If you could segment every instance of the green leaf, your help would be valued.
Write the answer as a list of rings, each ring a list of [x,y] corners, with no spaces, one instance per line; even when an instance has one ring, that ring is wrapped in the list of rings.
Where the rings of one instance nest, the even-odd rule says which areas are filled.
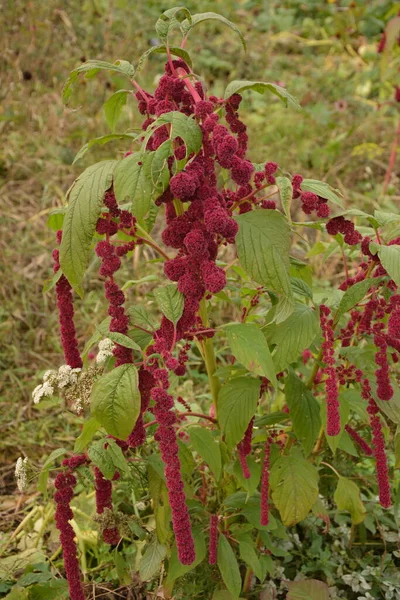
[[[75,442],[74,448],[74,452],[79,454],[84,450],[87,445],[93,438],[96,433],[100,427],[100,423],[92,416],[89,420],[84,423],[81,433]]]
[[[328,200],[335,204],[336,204],[343,208],[342,201],[338,194],[339,192],[333,188],[327,183],[312,179],[304,179],[301,184],[301,190],[306,191],[312,192],[323,198]]]
[[[50,467],[57,459],[67,453],[67,450],[64,448],[59,448],[51,452],[51,453],[47,458],[42,468],[42,469],[46,469]]]
[[[234,447],[241,441],[251,419],[255,414],[260,391],[260,381],[256,379],[245,377],[239,377],[227,382],[220,390],[218,400],[218,419],[222,430],[226,437],[226,443],[231,450]]]
[[[132,214],[136,217],[141,225],[149,211],[152,202],[153,188],[151,183],[145,176],[143,168],[143,155],[139,151],[126,157],[118,163],[114,173],[114,192],[117,200],[120,204],[129,201],[132,203],[131,210]]]
[[[226,537],[223,534],[219,536],[218,544],[217,563],[224,583],[228,589],[233,595],[237,599],[240,595],[242,583],[239,568],[236,557]]]
[[[154,331],[156,327],[156,324],[151,314],[150,315],[143,306],[135,306],[127,309],[127,313],[130,319],[132,326],[139,326],[144,328],[150,331]]]
[[[289,409],[294,431],[303,448],[306,455],[310,453],[313,448],[321,427],[320,410],[320,406],[310,391],[297,375],[290,369],[288,376],[285,380],[285,397]]]
[[[47,219],[46,225],[54,231],[56,232],[62,228],[66,209],[63,206],[62,208],[58,208],[53,210],[49,215]]]
[[[52,289],[63,275],[63,274],[60,268],[53,274],[52,278],[45,281],[42,290],[43,293],[46,293]]]
[[[38,584],[30,587],[29,592],[29,600],[67,600],[70,598],[69,593],[68,584],[65,579],[53,579],[44,584]],[[23,600],[22,598],[18,598],[18,600]]]
[[[148,476],[148,485],[153,504],[153,510],[156,523],[156,532],[159,543],[163,544],[167,544],[171,536],[171,530],[170,526],[171,516],[171,510],[168,498],[168,493],[163,475],[164,468],[162,464],[162,476],[149,464],[147,468]]]
[[[93,387],[91,397],[91,410],[92,414],[106,430],[108,434],[112,435],[120,439],[126,439],[132,431],[140,412],[140,394],[138,388],[138,375],[135,366],[131,364],[126,364],[115,368],[111,371],[97,380]]]
[[[168,166],[168,159],[173,153],[173,148],[172,141],[169,139],[158,147],[156,151],[144,154],[143,159],[143,173],[145,178],[151,182],[154,196],[159,196],[165,191],[168,186],[170,178],[170,172]]]
[[[262,427],[272,425],[290,419],[290,416],[286,412],[280,411],[276,411],[261,417],[256,417],[255,422],[255,427],[261,428]]]
[[[290,454],[279,457],[272,466],[270,476],[270,484],[272,491],[272,497],[275,505],[280,513],[282,521],[285,526],[289,526],[294,525],[301,521],[307,516],[318,496],[318,473],[315,467],[309,462],[304,459],[297,448],[293,448]]]
[[[122,110],[126,103],[127,98],[127,94],[131,94],[133,92],[130,90],[126,90],[122,89],[114,93],[105,103],[103,107],[104,108],[106,120],[110,130],[114,133],[115,129],[120,117]]]
[[[192,444],[195,450],[210,468],[217,480],[219,480],[221,473],[221,454],[219,444],[215,441],[213,436],[209,430],[202,427],[190,427],[188,433]]]
[[[313,298],[313,293],[309,285],[302,279],[298,277],[291,277],[291,279],[290,279],[293,292],[298,294],[299,295],[310,299],[311,301]]]
[[[348,312],[362,300],[365,296],[371,287],[374,287],[382,281],[382,276],[377,278],[369,278],[354,284],[346,290],[339,304],[337,311],[335,315],[335,319],[337,319],[344,314]]]
[[[290,212],[292,200],[293,192],[292,183],[288,177],[276,177],[276,184],[278,187],[280,193],[280,197],[283,209],[290,223],[292,222],[291,217],[291,212]]]
[[[183,313],[184,307],[184,297],[175,284],[169,284],[155,289],[153,293],[159,307],[164,316],[176,326]]]
[[[64,222],[62,240],[60,248],[60,261],[61,269],[71,286],[82,296],[81,284],[82,279],[89,262],[90,250],[97,222],[102,212],[104,193],[110,188],[112,181],[112,175],[117,161],[102,161],[86,169],[76,180],[68,191],[69,203],[66,212]]]
[[[205,12],[192,15],[192,21],[186,20],[181,23],[181,28],[182,32],[186,37],[191,30],[198,24],[207,20],[216,20],[221,22],[227,26],[239,36],[243,47],[246,52],[246,43],[244,38],[241,32],[236,25],[224,17],[216,13],[212,12]]]
[[[136,342],[126,335],[116,332],[107,331],[106,337],[110,339],[115,343],[126,348],[142,352],[141,348]],[[100,332],[101,334],[101,329]]]
[[[237,479],[239,484],[248,494],[250,496],[254,494],[260,482],[261,472],[261,464],[257,462],[249,455],[246,460],[249,470],[250,474],[250,478],[245,478],[243,475],[243,471],[240,462],[237,460],[234,464],[233,473]]]
[[[193,118],[177,111],[173,111],[164,114],[157,118],[155,122],[146,130],[146,134],[142,145],[142,149],[146,148],[148,139],[150,138],[157,129],[165,125],[170,125],[169,130],[169,139],[173,140],[179,137],[184,141],[187,150],[186,157],[187,157],[193,153],[198,153],[201,147],[202,141],[202,133],[199,125]]]
[[[400,287],[400,245],[396,245],[386,246],[375,244],[374,247],[377,248],[377,253],[380,259],[382,265],[396,285]],[[373,252],[376,250],[372,250],[372,244],[370,244],[370,248]]]
[[[290,267],[289,255],[290,245],[290,231],[284,216],[278,211],[267,211],[257,210],[235,217],[239,225],[239,231],[236,237],[237,251],[241,265],[255,281],[281,294],[282,298],[276,307],[276,322],[280,323],[290,316],[294,308],[294,300],[288,272]]]
[[[239,362],[243,364],[249,371],[258,375],[268,378],[273,386],[277,387],[276,374],[277,370],[272,359],[267,342],[263,334],[257,325],[253,323],[232,323],[226,329],[228,339],[232,352]]]
[[[239,543],[239,551],[240,557],[251,569],[257,577],[258,579],[262,580],[262,568],[256,552],[253,546],[247,542],[243,541]]]
[[[82,352],[83,357],[87,355],[90,349],[102,339],[107,337],[109,332],[109,328],[111,320],[111,317],[106,317],[97,327],[96,325],[96,330],[90,338],[86,343],[84,348]]]
[[[326,583],[314,579],[304,580],[294,582],[288,582],[289,590],[285,600],[329,600],[330,597],[328,585]]]
[[[147,58],[153,54],[167,54],[167,47],[163,44],[157,46],[153,46],[143,53],[139,60],[138,64],[136,66],[136,74],[141,71]],[[169,46],[169,52],[173,55],[182,58],[187,65],[192,69],[192,62],[190,56],[187,51],[182,48],[178,47]]]
[[[171,31],[176,28],[181,29],[181,21],[179,21],[176,15],[180,12],[184,14],[189,24],[193,23],[192,22],[192,17],[190,11],[186,7],[183,6],[179,7],[175,7],[165,11],[163,13],[157,21],[155,27],[156,32],[158,36],[162,41],[166,42]]]
[[[194,561],[191,565],[183,565],[179,560],[177,552],[176,544],[174,544],[169,561],[167,580],[167,585],[171,585],[172,582],[192,570],[203,561],[206,555],[206,550],[205,537],[203,531],[193,531],[194,542],[195,546],[195,553],[196,557]]]
[[[111,133],[111,134],[104,135],[97,138],[92,139],[88,142],[80,149],[76,155],[72,164],[74,165],[77,162],[84,156],[89,149],[96,145],[104,145],[111,141],[122,139],[127,139],[131,141],[131,142],[138,137],[137,134],[132,133],[118,134]]]
[[[400,424],[400,389],[394,380],[390,381],[394,391],[393,397],[388,401],[383,401],[378,398],[376,394],[376,390],[374,384],[372,387],[374,399],[383,413],[390,419],[393,423]]]
[[[337,487],[334,494],[334,500],[337,505],[338,509],[350,512],[353,525],[357,525],[363,521],[366,515],[366,509],[361,500],[360,494],[360,490],[356,484],[350,479],[340,476]]]
[[[167,548],[159,543],[156,539],[153,539],[151,543],[147,547],[145,552],[141,560],[139,570],[140,577],[142,581],[147,581],[151,579],[156,573],[160,571],[161,564],[166,556],[167,552]]]
[[[114,63],[110,63],[98,60],[91,60],[82,64],[71,72],[69,77],[64,86],[62,94],[63,103],[68,103],[69,100],[72,94],[74,84],[78,78],[79,74],[86,73],[87,77],[92,77],[97,74],[101,70],[106,70],[123,74],[131,79],[134,77],[135,71],[134,67],[128,62],[123,60],[119,60]]]
[[[107,454],[110,456],[114,466],[119,471],[123,473],[130,473],[129,467],[126,460],[121,448],[117,444],[114,439],[109,439],[107,448],[106,449]]]
[[[302,109],[296,98],[289,93],[286,89],[276,84],[267,82],[239,80],[229,83],[224,94],[224,98],[227,99],[235,94],[240,94],[246,90],[251,90],[263,95],[266,90],[267,90],[279,97],[286,107],[290,105],[296,109]]]
[[[104,478],[111,480],[115,473],[115,467],[111,456],[106,450],[105,445],[107,441],[104,437],[90,446],[88,450],[88,455],[90,459],[99,469],[103,475]]]
[[[316,310],[312,307],[302,304],[297,303],[294,311],[284,322],[279,325],[273,324],[266,328],[267,337],[270,344],[275,345],[272,357],[275,366],[276,372],[280,372],[290,364],[298,359],[302,352],[310,346],[314,340],[319,330],[319,319]]]

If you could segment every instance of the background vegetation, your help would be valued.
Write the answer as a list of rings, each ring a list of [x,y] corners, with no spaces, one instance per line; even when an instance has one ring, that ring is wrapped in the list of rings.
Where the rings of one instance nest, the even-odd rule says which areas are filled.
[[[51,517],[48,505],[33,484],[28,495],[15,496],[14,468],[17,457],[27,454],[37,467],[56,447],[71,447],[80,420],[50,401],[33,406],[30,395],[42,372],[59,364],[61,354],[54,294],[42,294],[43,282],[51,276],[51,253],[55,234],[45,226],[50,211],[65,204],[65,192],[84,166],[127,150],[124,142],[92,149],[78,165],[71,166],[75,154],[88,139],[108,133],[101,105],[123,83],[116,75],[102,75],[92,80],[80,79],[73,106],[66,110],[61,101],[61,88],[71,69],[92,57],[112,61],[122,57],[133,62],[155,41],[153,26],[161,11],[174,6],[175,2],[104,0],[29,2],[3,2],[1,19],[3,68],[1,74],[0,132],[3,142],[0,149],[0,287],[1,451],[3,459],[0,471],[2,542],[11,551],[37,548],[38,563],[51,554],[56,567],[58,545],[55,528],[43,537]],[[243,105],[250,136],[260,155],[302,175],[325,180],[343,192],[346,206],[371,211],[379,207],[396,213],[400,200],[398,185],[399,167],[393,171],[385,196],[381,191],[400,114],[393,93],[399,66],[398,58],[377,54],[377,44],[388,20],[397,14],[400,4],[387,1],[290,2],[186,1],[190,11],[218,10],[240,26],[248,45],[248,54],[242,53],[229,30],[213,23],[197,28],[190,42],[191,54],[196,57],[196,69],[216,94],[221,93],[230,79],[268,80],[287,86],[304,108],[302,113],[286,110],[279,101],[256,95],[246,95]],[[386,552],[396,561],[398,537],[393,513],[368,526],[376,538],[361,550],[352,544],[352,531],[345,520],[335,520],[325,539],[316,523],[308,522],[307,544],[298,544],[298,531],[272,549],[271,588],[262,598],[273,598],[273,586],[279,586],[285,564],[292,563],[291,579],[295,577],[301,564],[304,575],[328,578],[330,585],[346,591],[346,598],[399,598],[395,576],[382,575]],[[77,326],[83,340],[93,334],[93,315],[105,316],[94,292],[89,292],[82,301]],[[108,581],[113,588],[120,577],[111,555],[98,556],[98,581]],[[208,598],[204,582],[209,573],[187,580],[179,598]],[[321,276],[321,294],[330,281],[336,281],[335,259],[327,265],[317,254],[313,267]],[[140,82],[145,89],[153,89],[164,59],[152,56]],[[130,277],[139,280],[148,275],[152,254],[145,254],[146,263],[136,255]],[[11,579],[23,573],[26,564],[0,563],[0,578]],[[134,104],[126,104],[119,130],[137,126]],[[144,303],[151,282],[145,280],[130,291],[132,300]],[[194,368],[194,390],[200,395],[206,377]],[[35,505],[40,510],[15,536],[15,531]],[[363,576],[350,583],[341,577],[352,569]],[[121,580],[129,586],[109,597],[130,597],[130,582]],[[101,285],[93,268],[88,274],[94,287]],[[11,585],[2,584],[0,595],[8,593]],[[155,593],[157,584],[148,584],[148,593]],[[106,592],[93,588],[94,598]],[[45,575],[30,582],[46,581]],[[185,391],[193,398],[193,388]]]

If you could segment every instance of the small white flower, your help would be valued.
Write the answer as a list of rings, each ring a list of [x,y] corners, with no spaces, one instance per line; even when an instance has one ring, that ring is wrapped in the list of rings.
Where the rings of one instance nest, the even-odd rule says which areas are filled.
[[[110,338],[106,338],[102,340],[98,343],[99,351],[96,358],[96,363],[99,364],[103,363],[108,357],[112,356],[115,345]]]
[[[44,383],[39,385],[33,390],[32,395],[33,400],[35,404],[38,404],[43,397],[47,397],[51,396],[54,392],[54,388],[53,387],[49,381],[45,381]]]
[[[136,509],[137,507],[138,511],[141,511],[145,510],[146,506],[147,505],[143,502],[137,502],[136,505]]]
[[[57,375],[56,371],[52,370],[48,370],[44,373],[43,378],[43,382],[50,381],[50,383],[54,383],[56,379]]]
[[[74,403],[73,408],[77,414],[77,415],[81,415],[83,412],[83,406],[81,398],[77,398]]]
[[[78,379],[78,375],[81,371],[80,367],[72,369],[69,365],[63,365],[59,368],[57,377],[58,379],[58,383],[59,389],[76,383]]]
[[[27,457],[23,459],[19,457],[16,464],[15,471],[15,475],[17,482],[18,491],[23,492],[27,485],[27,467],[28,459]]]

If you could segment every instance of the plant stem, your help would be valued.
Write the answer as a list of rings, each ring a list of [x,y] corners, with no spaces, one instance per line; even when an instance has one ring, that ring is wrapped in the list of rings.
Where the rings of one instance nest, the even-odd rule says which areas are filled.
[[[341,477],[337,470],[331,465],[328,463],[323,461],[322,460],[320,464],[322,464],[326,466],[332,470],[339,478]]]
[[[169,260],[170,258],[164,251],[151,237],[141,226],[137,224],[136,227],[137,231],[140,232],[141,236],[137,238],[137,239],[150,246],[154,249],[162,256],[166,259]]]
[[[220,383],[218,379],[214,374],[216,370],[216,362],[213,343],[210,338],[207,338],[201,342],[208,378],[213,401],[214,404],[216,417],[218,417],[218,394],[220,387]],[[203,298],[200,303],[200,308],[199,313],[205,328],[209,328],[209,323],[207,311],[207,307],[205,299]]]
[[[387,170],[385,176],[382,191],[382,195],[385,195],[387,190],[396,160],[397,150],[400,140],[400,119],[399,119],[397,128],[394,140],[392,146],[391,153],[389,161]]]

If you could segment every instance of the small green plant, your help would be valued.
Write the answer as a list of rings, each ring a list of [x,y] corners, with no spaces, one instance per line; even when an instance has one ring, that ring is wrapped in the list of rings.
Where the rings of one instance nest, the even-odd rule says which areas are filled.
[[[400,255],[399,216],[382,211],[343,210],[341,194],[328,184],[287,171],[289,165],[278,166],[270,157],[256,157],[239,114],[243,94],[252,91],[280,100],[291,110],[301,109],[296,100],[283,86],[261,81],[230,81],[222,98],[210,94],[197,75],[186,47],[189,34],[201,22],[215,19],[226,24],[246,47],[238,27],[216,13],[191,14],[185,7],[165,11],[155,25],[160,45],[151,47],[134,66],[122,59],[113,63],[91,60],[73,70],[63,92],[67,103],[81,73],[91,78],[104,69],[124,75],[133,87],[115,92],[104,105],[111,134],[89,141],[76,156],[77,161],[94,145],[124,138],[131,146],[121,160],[105,160],[86,169],[68,190],[68,207],[54,215],[58,246],[53,252],[54,276],[45,289],[55,288],[65,365],[47,372],[32,394],[35,402],[58,393],[64,397],[65,406],[82,416],[83,426],[73,451],[63,460],[54,481],[55,518],[60,537],[71,600],[85,599],[71,505],[76,487],[95,489],[97,520],[103,541],[112,548],[118,580],[124,580],[133,547],[135,564],[143,581],[150,581],[165,566],[161,580],[164,597],[172,597],[175,582],[195,569],[214,574],[205,585],[215,599],[247,595],[271,573],[271,538],[298,524],[311,514],[328,521],[321,495],[351,517],[353,532],[368,516],[358,484],[329,457],[339,451],[368,471],[376,470],[379,501],[384,509],[392,505],[384,433],[400,421],[397,361],[400,350]],[[90,281],[84,276],[93,259],[99,264],[108,316],[95,326],[93,336],[80,349],[74,322],[74,295],[82,296]],[[142,258],[147,245],[160,275],[149,293],[150,306],[138,306],[128,299],[134,280],[123,281],[121,265],[135,254]],[[327,250],[340,256],[339,286],[333,292],[316,284],[308,259]],[[138,77],[151,53],[166,56],[165,70],[153,94],[141,88]],[[327,571],[321,572],[320,581],[292,582],[288,597],[328,598]],[[142,130],[115,133],[122,107],[133,98],[143,119]],[[198,374],[207,378],[209,392],[189,402],[183,395]],[[377,499],[375,484],[368,478],[360,483],[371,514]],[[49,457],[40,476],[40,490],[46,490],[49,473],[58,457],[67,453],[62,449]],[[28,465],[21,459],[16,467],[20,488],[26,484]],[[329,242],[312,241],[316,231],[330,235]],[[335,477],[334,489],[320,484],[328,474]],[[353,215],[365,222],[359,231],[348,217]],[[178,46],[170,41],[180,34]]]

